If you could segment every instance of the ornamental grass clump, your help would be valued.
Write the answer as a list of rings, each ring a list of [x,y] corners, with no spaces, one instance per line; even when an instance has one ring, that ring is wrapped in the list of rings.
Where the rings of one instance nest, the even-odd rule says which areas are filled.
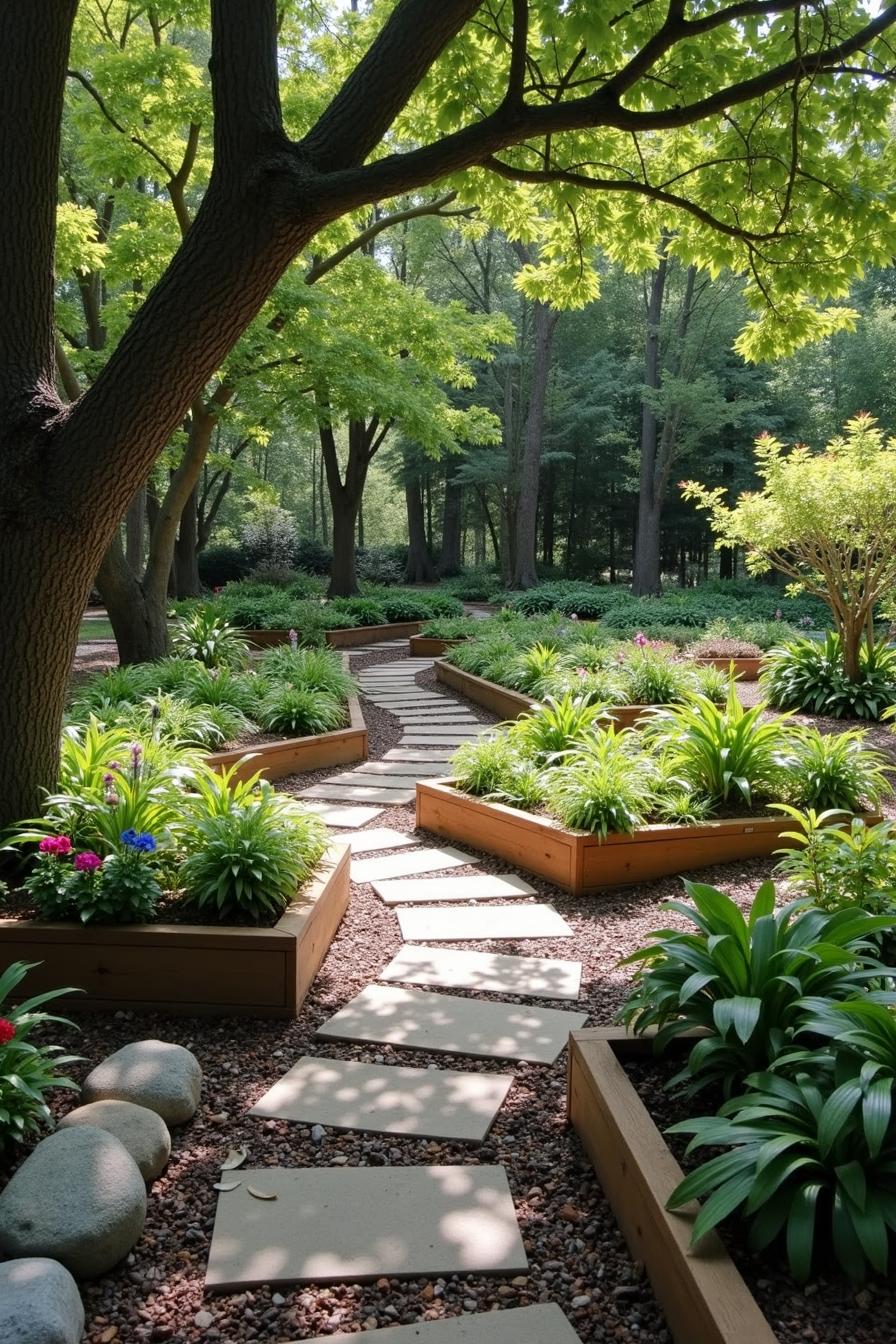
[[[635,732],[629,728],[618,733],[612,725],[570,750],[549,774],[546,784],[549,811],[570,829],[588,831],[603,839],[610,833],[630,833],[645,822],[651,810],[655,794],[656,766],[640,748]]]

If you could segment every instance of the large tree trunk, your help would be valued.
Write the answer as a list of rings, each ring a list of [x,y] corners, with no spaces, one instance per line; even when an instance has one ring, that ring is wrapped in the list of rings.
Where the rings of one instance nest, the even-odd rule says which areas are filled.
[[[639,493],[636,540],[633,568],[632,591],[637,596],[659,595],[661,588],[660,559],[660,538],[661,506],[657,496],[657,469],[658,425],[655,405],[646,396],[642,402]],[[647,312],[647,330],[645,348],[645,387],[650,392],[658,392],[661,382],[660,327],[668,266],[665,237],[660,250],[660,261],[652,276]]]
[[[446,469],[441,544],[441,550],[438,565],[438,573],[440,577],[448,577],[460,573],[462,566],[462,531],[463,485],[457,481],[455,464],[449,460]]]
[[[182,512],[175,548],[174,559],[175,585],[176,595],[178,599],[201,596],[202,588],[198,567],[199,547],[198,514],[198,499],[199,493],[197,480]]]
[[[104,556],[97,580],[117,640],[120,664],[128,664],[153,661],[170,653],[167,620],[168,595],[167,583],[144,583],[128,565],[120,538],[116,537]]]
[[[333,555],[328,592],[328,597],[348,597],[356,595],[360,592],[356,570],[355,543],[358,511],[360,504],[360,495],[353,498],[344,490],[331,498]]]
[[[435,570],[427,544],[423,503],[419,478],[408,473],[405,479],[405,493],[409,542],[405,576],[405,582],[414,584],[432,582],[435,577]]]
[[[322,459],[325,469],[332,516],[332,537],[333,555],[328,596],[353,596],[359,592],[355,551],[356,528],[370,462],[387,435],[390,425],[381,425],[377,417],[367,423],[361,420],[350,421],[348,428],[348,456],[343,478],[340,468],[334,432],[329,417],[329,406],[325,392],[318,392],[317,399],[320,420],[319,431]]]
[[[538,585],[536,558],[539,482],[547,389],[550,371],[552,342],[559,314],[548,305],[536,301],[534,305],[534,348],[531,387],[520,473],[510,587],[524,589]]]
[[[126,555],[129,566],[137,573],[143,565],[144,537],[146,524],[146,488],[142,487],[137,493],[128,510],[126,517]]]

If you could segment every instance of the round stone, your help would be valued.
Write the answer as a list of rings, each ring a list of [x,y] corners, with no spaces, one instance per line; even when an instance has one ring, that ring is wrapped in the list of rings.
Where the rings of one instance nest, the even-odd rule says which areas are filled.
[[[146,1187],[136,1163],[119,1140],[105,1130],[84,1124],[58,1130],[40,1143],[13,1176],[0,1195],[0,1250],[10,1257],[41,1256],[60,1261],[76,1278],[90,1279],[105,1273],[121,1260],[137,1241],[143,1229],[147,1202]]]
[[[76,1283],[69,1271],[55,1260],[39,1257],[27,1257],[8,1261],[0,1265],[0,1337],[4,1344],[79,1344],[84,1326],[85,1314]]]
[[[164,1170],[170,1156],[171,1144],[170,1134],[164,1121],[156,1112],[130,1102],[117,1100],[104,1100],[89,1103],[70,1112],[59,1121],[59,1129],[80,1125],[92,1125],[114,1135],[124,1146],[135,1162],[145,1181],[151,1182]]]
[[[200,1065],[192,1053],[180,1045],[154,1040],[143,1040],[126,1045],[102,1061],[88,1076],[82,1088],[82,1098],[87,1103],[102,1100],[123,1100],[152,1110],[169,1125],[185,1124],[195,1113],[199,1104],[202,1076]]]

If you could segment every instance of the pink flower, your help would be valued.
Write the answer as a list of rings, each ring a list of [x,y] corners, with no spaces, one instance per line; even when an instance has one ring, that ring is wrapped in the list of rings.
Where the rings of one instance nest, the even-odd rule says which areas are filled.
[[[57,856],[66,856],[72,851],[72,842],[68,837],[63,836],[47,837],[40,841],[39,849],[41,853]]]
[[[120,801],[119,795],[117,793],[113,788],[108,788],[104,794],[104,800],[107,806],[112,807],[117,807]]]
[[[581,679],[585,679],[588,674],[587,670],[584,666],[580,666],[575,669],[576,675]]]
[[[97,871],[102,865],[102,860],[100,856],[94,852],[90,851],[84,851],[76,855],[74,859],[74,867],[76,871],[89,873]]]
[[[290,629],[289,634],[289,640],[292,650],[296,650],[298,646],[298,632],[294,629]]]
[[[635,645],[640,648],[644,648],[649,642],[647,638],[642,632],[638,632],[633,639]]]
[[[219,594],[222,590],[222,585],[217,585],[213,587],[213,594],[215,595]]]
[[[572,613],[569,618],[572,621],[577,621],[578,617],[576,613]]]
[[[4,1018],[0,1018],[0,1045],[6,1044],[13,1040],[16,1034],[16,1027],[12,1022]]]

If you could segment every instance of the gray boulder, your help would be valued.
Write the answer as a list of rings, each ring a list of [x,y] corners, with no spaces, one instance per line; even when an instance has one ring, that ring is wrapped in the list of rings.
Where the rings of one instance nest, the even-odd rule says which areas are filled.
[[[88,1076],[82,1088],[82,1097],[85,1102],[114,1099],[127,1101],[154,1111],[169,1125],[181,1124],[193,1117],[199,1105],[202,1076],[200,1065],[192,1053],[179,1045],[155,1040],[145,1040],[126,1045],[102,1061]]]
[[[120,1141],[136,1163],[145,1181],[152,1182],[164,1169],[170,1156],[171,1144],[170,1134],[164,1121],[155,1111],[126,1101],[104,1100],[81,1106],[64,1116],[59,1122],[59,1129],[80,1125],[92,1125],[113,1135]]]
[[[0,1338],[4,1344],[79,1344],[84,1326],[85,1314],[76,1283],[66,1268],[55,1260],[38,1257],[30,1257],[8,1261],[0,1265]]]
[[[0,1193],[0,1250],[8,1257],[44,1256],[60,1261],[76,1278],[90,1279],[106,1273],[128,1253],[142,1233],[146,1211],[146,1186],[137,1165],[119,1140],[105,1130],[86,1125],[77,1125],[56,1131],[37,1146]]]

